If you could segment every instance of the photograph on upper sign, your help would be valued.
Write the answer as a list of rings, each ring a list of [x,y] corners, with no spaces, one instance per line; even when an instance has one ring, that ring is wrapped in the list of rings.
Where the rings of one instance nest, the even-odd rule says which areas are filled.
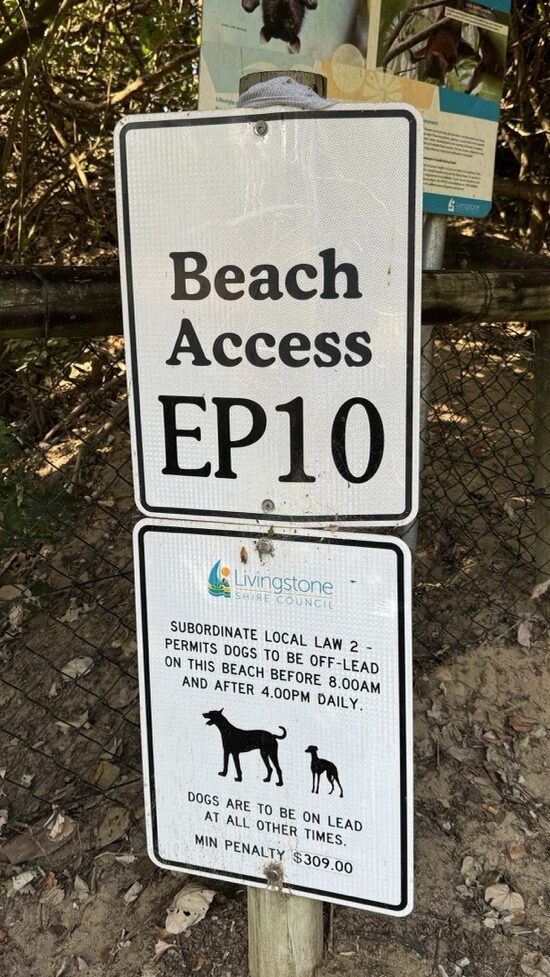
[[[379,41],[377,62],[379,66],[397,76],[441,86],[460,92],[479,96],[494,101],[500,101],[505,69],[508,15],[497,10],[464,0],[452,0],[445,4],[410,3],[405,0],[389,0],[381,5]]]
[[[317,8],[317,0],[242,0],[243,9],[251,13],[260,7],[263,20],[263,24],[260,31],[260,42],[266,44],[274,38],[287,42],[289,53],[298,54],[301,48],[300,33],[302,29],[306,12]]]
[[[337,75],[350,75],[349,86],[360,86],[365,70],[368,41],[368,14],[366,0],[256,0],[205,0],[203,10],[201,59],[201,80],[199,108],[204,109],[223,108],[236,102],[238,80],[245,73],[280,69],[317,71],[321,61],[333,64]]]

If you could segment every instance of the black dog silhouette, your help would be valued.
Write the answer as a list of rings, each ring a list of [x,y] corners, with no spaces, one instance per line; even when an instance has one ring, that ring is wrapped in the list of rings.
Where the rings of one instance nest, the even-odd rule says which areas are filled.
[[[203,717],[207,720],[207,725],[215,725],[221,733],[224,756],[223,769],[219,776],[226,776],[228,771],[229,756],[232,755],[237,775],[236,782],[242,782],[242,772],[239,757],[240,753],[259,750],[267,770],[267,775],[263,782],[270,782],[272,773],[272,763],[278,775],[277,787],[283,785],[282,774],[278,759],[278,740],[284,739],[287,735],[284,727],[280,726],[283,735],[276,735],[264,730],[242,730],[232,725],[223,714],[223,709],[204,713]]]
[[[287,42],[289,51],[295,54],[299,53],[301,45],[299,36],[304,20],[306,9],[316,9],[318,0],[242,0],[242,6],[248,12],[253,12],[262,2],[262,8],[264,24],[260,33],[260,39],[262,43],[267,43],[273,38],[277,38]]]
[[[311,754],[311,769],[313,777],[313,785],[312,792],[318,794],[321,774],[325,773],[331,786],[330,795],[334,790],[334,784],[337,783],[340,789],[340,796],[343,797],[343,790],[339,779],[337,767],[331,761],[318,757],[318,748],[312,745],[307,748],[305,752]]]

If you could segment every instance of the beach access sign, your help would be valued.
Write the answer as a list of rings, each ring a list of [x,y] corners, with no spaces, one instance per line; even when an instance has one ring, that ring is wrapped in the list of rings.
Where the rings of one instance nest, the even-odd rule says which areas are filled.
[[[135,527],[135,553],[146,814],[149,856],[163,868],[280,890],[397,916],[409,913],[412,903],[412,797],[410,552],[397,538],[287,529],[263,537],[242,526],[213,527],[150,520]]]
[[[353,104],[320,111],[195,113],[127,118],[117,129],[117,181],[123,297],[137,504],[145,514],[277,523],[398,525],[411,521],[417,511],[422,122],[414,109],[393,105],[359,108]]]

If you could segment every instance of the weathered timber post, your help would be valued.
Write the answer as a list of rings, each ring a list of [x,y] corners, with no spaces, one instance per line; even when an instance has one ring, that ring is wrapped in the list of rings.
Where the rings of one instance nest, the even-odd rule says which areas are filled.
[[[538,324],[535,342],[535,467],[534,479],[535,499],[535,563],[539,580],[550,579],[550,320]]]
[[[248,926],[249,968],[251,977],[310,977],[321,960],[323,951],[323,906],[322,902],[265,889],[248,888]]]
[[[251,977],[311,977],[323,957],[323,902],[272,890],[248,887],[248,935],[249,969]],[[282,76],[290,78],[321,99],[326,99],[327,83],[324,76],[302,71],[255,72],[244,76],[240,82],[240,93],[241,97],[256,85],[268,83]],[[303,108],[309,108],[305,98]]]

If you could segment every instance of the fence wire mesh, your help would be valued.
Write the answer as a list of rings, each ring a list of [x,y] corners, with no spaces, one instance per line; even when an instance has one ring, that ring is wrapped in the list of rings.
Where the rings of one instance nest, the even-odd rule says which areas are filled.
[[[108,844],[125,834],[131,818],[142,818],[138,703],[131,532],[138,515],[133,504],[123,342],[118,337],[93,342],[55,341],[41,344],[14,341],[5,345],[0,362],[0,461],[3,475],[0,491],[0,793],[1,855],[19,864],[30,851],[52,851],[65,829],[57,812],[78,822],[81,848]],[[414,591],[415,646],[418,658],[436,661],[476,644],[514,640],[535,578],[534,467],[534,335],[523,325],[439,329],[424,350],[434,369],[431,389],[423,391],[428,407]]]

